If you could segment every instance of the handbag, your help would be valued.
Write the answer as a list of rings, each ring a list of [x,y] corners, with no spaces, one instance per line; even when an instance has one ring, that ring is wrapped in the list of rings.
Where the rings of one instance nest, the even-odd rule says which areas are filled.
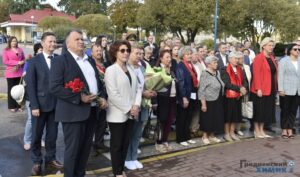
[[[149,113],[148,119],[143,132],[143,137],[151,140],[156,140],[157,138],[157,125],[153,125],[151,122],[152,108],[151,111]]]
[[[18,85],[13,86],[10,91],[10,93],[13,99],[21,106],[25,105],[25,84],[23,80],[24,79],[23,76],[22,76]]]
[[[241,107],[242,105],[242,116],[246,118],[251,119],[253,118],[253,102],[251,101],[249,101],[249,96],[247,95],[248,96],[244,96],[242,100]]]

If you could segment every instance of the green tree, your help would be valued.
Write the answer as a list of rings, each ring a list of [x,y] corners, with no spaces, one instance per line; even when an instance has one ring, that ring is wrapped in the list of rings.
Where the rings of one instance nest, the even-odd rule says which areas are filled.
[[[39,9],[40,7],[40,5],[39,0],[25,0],[17,1],[7,0],[3,0],[6,1],[9,3],[9,13],[21,14],[31,9]]]
[[[84,15],[79,17],[75,22],[74,25],[85,30],[88,36],[96,36],[100,34],[106,34],[111,32],[112,30],[112,23],[110,19],[106,16],[101,14],[87,14],[89,15]]]
[[[250,0],[220,0],[219,12],[219,24],[218,37],[224,37],[232,35],[241,39],[246,39],[250,40],[254,44],[258,44],[264,36],[270,36],[275,34],[279,34],[282,38],[283,41],[290,41],[297,36],[299,36],[299,32],[300,18],[299,19],[300,11],[299,6],[295,6],[297,1],[291,0],[287,3],[287,0],[258,0],[254,1]]]
[[[129,0],[124,2],[118,1],[117,1],[110,6],[108,10],[108,13],[111,18],[114,25],[116,25],[117,29],[118,32],[122,32],[126,30],[126,27],[131,27],[135,28],[139,27],[136,21],[137,16],[137,12],[139,8],[142,5],[138,2],[133,0]]]
[[[109,1],[111,0],[60,0],[58,4],[58,6],[63,8],[65,11],[66,12],[74,15],[77,17],[81,16],[79,15],[93,14],[98,13],[107,14],[107,3],[111,2]]]
[[[0,23],[7,21],[9,16],[9,9],[8,11],[9,7],[9,3],[7,1],[3,1],[1,2],[0,3],[0,10],[1,8],[0,15]]]
[[[56,26],[52,29],[53,32],[56,36],[57,40],[63,41],[65,39],[66,35],[69,31],[73,29],[73,27],[71,26],[61,24]]]
[[[46,17],[40,20],[38,24],[38,27],[43,28],[41,29],[46,30],[51,29],[51,30],[58,26],[72,26],[72,22],[67,18],[65,17],[49,16],[50,17]]]
[[[170,31],[181,38],[181,41],[186,44],[194,41],[196,34],[201,31],[206,31],[212,28],[213,21],[211,16],[213,13],[212,9],[214,0],[188,0],[184,1],[180,0],[166,0],[162,1],[158,0],[145,0],[144,6],[141,6],[138,12],[138,17],[137,15],[139,25],[146,29],[153,30],[155,29],[161,31]],[[187,38],[184,37],[184,33],[186,33]]]

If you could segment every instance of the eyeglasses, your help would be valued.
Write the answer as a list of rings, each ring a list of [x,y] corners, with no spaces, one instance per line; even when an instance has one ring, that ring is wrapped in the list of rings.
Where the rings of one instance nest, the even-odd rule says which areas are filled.
[[[132,51],[130,49],[122,49],[118,50],[122,53],[125,53],[125,50],[128,54],[129,53]]]
[[[300,53],[300,48],[293,48],[294,51],[299,51]]]

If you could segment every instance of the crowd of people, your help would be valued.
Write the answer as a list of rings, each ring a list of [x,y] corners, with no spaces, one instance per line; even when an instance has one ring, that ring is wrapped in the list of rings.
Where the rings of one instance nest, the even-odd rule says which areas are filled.
[[[107,36],[101,35],[94,39],[90,49],[85,50],[82,32],[78,30],[72,30],[67,34],[64,47],[60,55],[55,54],[56,44],[55,34],[51,32],[45,32],[41,38],[42,42],[34,45],[34,57],[25,61],[25,56],[15,37],[9,38],[7,47],[3,52],[3,62],[6,66],[5,76],[8,84],[8,109],[12,112],[23,110],[11,89],[24,78],[26,86],[26,106],[28,114],[24,137],[24,150],[31,150],[31,158],[33,162],[32,175],[40,175],[43,161],[45,165],[59,169],[64,169],[64,176],[69,177],[84,176],[88,158],[92,146],[106,152],[110,151],[113,174],[119,177],[126,177],[124,167],[130,170],[143,168],[143,164],[138,161],[139,145],[146,122],[151,112],[155,112],[157,119],[157,137],[154,149],[163,153],[174,149],[169,143],[169,135],[174,124],[176,128],[176,142],[183,146],[188,146],[197,142],[190,135],[197,134],[200,129],[203,133],[201,140],[205,145],[221,142],[220,134],[224,133],[224,141],[239,141],[244,134],[241,130],[240,125],[245,117],[242,116],[242,105],[245,100],[253,101],[253,118],[248,116],[255,138],[272,138],[265,131],[265,126],[275,122],[275,103],[277,92],[280,98],[282,138],[294,139],[294,129],[300,91],[300,40],[286,46],[286,54],[280,61],[274,58],[273,50],[276,42],[267,36],[260,44],[260,52],[256,56],[249,41],[231,46],[226,43],[220,42],[217,51],[211,50],[204,45],[184,46],[178,38],[163,40],[157,45],[154,41],[154,36],[150,35],[146,44],[139,43],[135,34],[122,33],[122,39],[109,44]],[[58,127],[58,123],[62,123],[65,144],[64,165],[56,159],[56,143]],[[104,135],[108,127],[111,136],[109,148],[104,145]],[[150,80],[153,81],[155,77],[160,78],[161,87],[149,87]],[[42,142],[44,142],[46,153],[43,158],[41,151]]]

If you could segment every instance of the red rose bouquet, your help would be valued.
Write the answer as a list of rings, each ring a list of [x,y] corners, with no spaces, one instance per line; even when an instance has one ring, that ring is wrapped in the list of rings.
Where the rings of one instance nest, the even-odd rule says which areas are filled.
[[[66,82],[64,87],[67,89],[68,89],[68,88],[72,90],[73,93],[77,93],[81,92],[84,87],[84,83],[78,78],[76,78],[72,81],[69,81],[67,84]]]

